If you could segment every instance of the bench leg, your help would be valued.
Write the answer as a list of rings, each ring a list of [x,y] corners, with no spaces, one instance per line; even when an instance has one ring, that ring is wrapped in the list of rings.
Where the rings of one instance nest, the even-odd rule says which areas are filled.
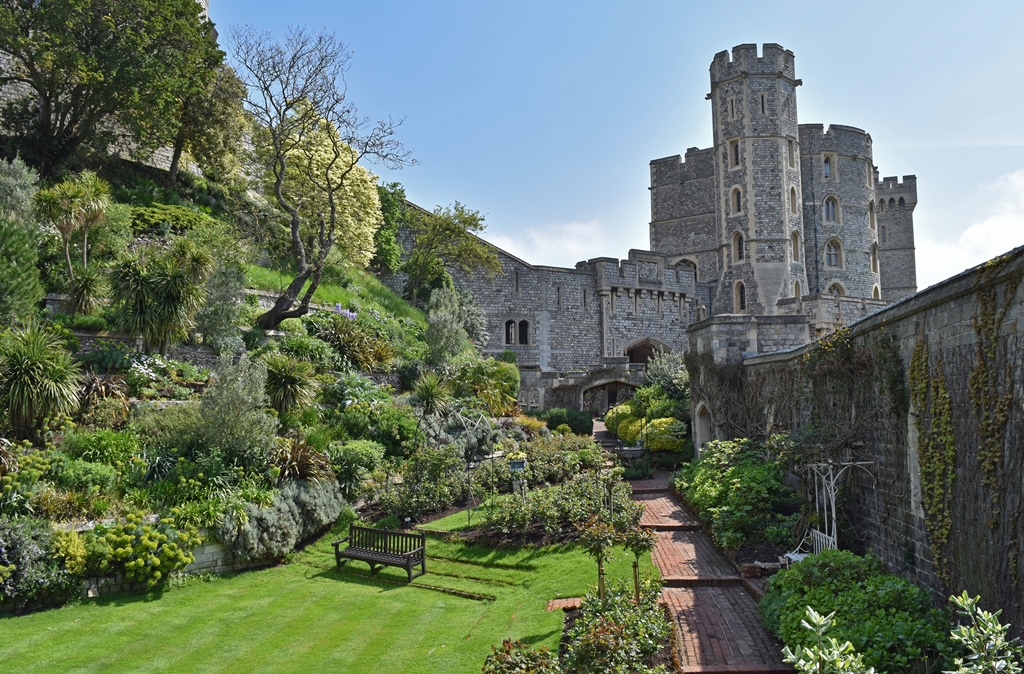
[[[407,564],[406,569],[408,577],[408,582],[412,583],[411,582],[413,578],[412,572],[412,568],[411,564]]]
[[[369,562],[370,568],[370,572],[371,576],[375,575],[382,567],[375,563],[371,562]]]

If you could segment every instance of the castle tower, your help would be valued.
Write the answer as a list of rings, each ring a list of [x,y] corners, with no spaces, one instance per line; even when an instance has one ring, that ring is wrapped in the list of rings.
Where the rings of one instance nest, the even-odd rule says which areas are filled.
[[[913,225],[913,211],[917,201],[916,176],[907,174],[900,183],[896,177],[886,177],[875,185],[875,209],[878,220],[878,240],[881,270],[881,289],[882,299],[893,302],[917,292],[915,247]]]
[[[808,284],[807,294],[845,295],[862,298],[883,299],[880,277],[881,255],[878,238],[879,220],[874,201],[875,184],[871,137],[861,129],[832,124],[825,133],[821,124],[806,124],[799,127],[803,189],[803,212]]]
[[[807,293],[807,276],[804,264],[801,164],[795,88],[802,83],[795,78],[794,54],[776,44],[765,44],[759,58],[757,44],[744,44],[716,55],[710,67],[711,91],[706,97],[712,101],[719,260],[719,274],[714,313],[775,314],[778,300]]]

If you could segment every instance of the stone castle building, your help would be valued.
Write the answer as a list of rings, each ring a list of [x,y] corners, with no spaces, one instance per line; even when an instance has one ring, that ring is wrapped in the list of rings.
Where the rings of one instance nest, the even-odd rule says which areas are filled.
[[[643,384],[645,362],[656,349],[681,350],[704,348],[721,358],[740,353],[771,353],[806,344],[816,335],[850,323],[916,292],[913,222],[917,178],[877,177],[870,134],[851,126],[799,124],[794,54],[776,44],[745,45],[715,54],[710,70],[713,146],[651,161],[650,251],[631,250],[625,259],[599,257],[565,268],[533,265],[499,249],[502,271],[495,279],[453,273],[457,287],[471,290],[488,317],[490,340],[483,351],[492,357],[508,349],[516,354],[522,375],[521,404],[526,408],[570,406],[603,410],[621,396],[621,390]]]
[[[502,271],[494,280],[453,272],[457,287],[472,290],[488,318],[490,338],[484,354],[515,352],[522,376],[520,402],[524,408],[571,406],[603,411],[627,390],[644,383],[646,361],[656,350],[708,349],[719,359],[785,350],[808,343],[815,335],[852,322],[892,302],[916,292],[912,212],[916,203],[916,177],[879,179],[872,161],[872,138],[859,128],[798,123],[794,54],[777,45],[765,43],[760,54],[757,45],[741,45],[715,55],[710,68],[713,147],[651,161],[650,251],[630,250],[625,260],[602,256],[565,268],[533,265],[499,249]],[[16,85],[0,88],[0,102],[31,94]],[[146,162],[164,167],[170,154],[164,148]],[[197,0],[206,14],[208,0]]]

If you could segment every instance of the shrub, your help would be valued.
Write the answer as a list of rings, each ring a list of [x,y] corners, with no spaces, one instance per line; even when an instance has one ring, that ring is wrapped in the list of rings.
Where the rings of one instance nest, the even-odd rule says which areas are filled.
[[[242,514],[225,517],[217,529],[217,537],[224,544],[234,561],[271,560],[280,559],[293,550],[298,543],[337,520],[345,505],[340,488],[335,481],[326,481],[318,484],[296,481],[291,481],[283,486],[269,507],[259,508],[251,504],[246,506]]]
[[[645,419],[629,417],[619,422],[617,435],[624,445],[629,446],[634,446],[642,438],[646,424]]]
[[[74,530],[65,531],[61,530],[54,533],[52,538],[54,555],[63,560],[65,569],[73,576],[81,576],[85,573],[87,565],[87,550],[83,538]]]
[[[450,447],[428,447],[418,449],[404,461],[400,470],[403,482],[393,485],[385,485],[377,491],[376,497],[382,510],[403,520],[407,517],[416,520],[426,514],[443,510],[458,502],[466,499],[467,489],[465,465],[459,452]]]
[[[279,478],[282,483],[291,480],[301,480],[317,483],[334,479],[334,475],[331,468],[331,461],[327,454],[321,452],[311,445],[300,435],[292,435],[285,438],[277,438],[276,445],[270,456],[270,465],[279,471]]]
[[[646,671],[645,661],[660,649],[672,628],[659,604],[660,584],[648,581],[642,584],[639,603],[634,603],[632,589],[624,582],[612,583],[603,600],[594,593],[589,593],[583,598],[575,625],[568,632],[568,646],[564,669],[575,672],[604,673]]]
[[[473,358],[464,362],[455,380],[457,385],[456,396],[465,398],[474,397],[481,401],[483,407],[490,416],[496,417],[505,416],[512,413],[517,405],[517,396],[520,385],[520,373],[515,365],[492,359],[481,359]]]
[[[545,421],[549,430],[554,430],[563,425],[568,425],[574,434],[589,436],[593,434],[593,419],[589,412],[567,408],[552,408],[541,413],[538,417]]]
[[[623,421],[634,419],[636,414],[632,403],[627,401],[611,408],[605,415],[604,422],[608,431],[613,435],[618,437],[619,427]]]
[[[49,473],[54,484],[68,489],[108,494],[112,492],[119,478],[117,469],[109,465],[69,458],[62,454],[58,453],[54,455]]]
[[[521,642],[506,639],[500,648],[492,646],[492,653],[487,657],[482,670],[484,674],[518,674],[522,673],[541,674],[560,674],[561,670],[556,657],[545,647],[534,649],[528,645]]]
[[[272,342],[278,351],[311,364],[319,371],[326,371],[337,370],[341,368],[343,361],[330,345],[322,340],[304,333],[300,334],[291,334]]]
[[[28,222],[11,217],[0,203],[0,322],[6,326],[18,319],[27,320],[32,314],[38,301],[45,295],[37,265],[38,249],[33,225]],[[0,160],[0,170],[7,163]]]
[[[79,367],[65,348],[63,341],[58,335],[36,323],[30,323],[25,326],[0,335],[0,407],[6,408],[8,421],[17,437],[27,438],[35,435],[45,419],[74,413],[79,405],[79,391],[83,378]]]
[[[181,454],[187,456],[193,456],[203,447],[202,430],[203,421],[198,403],[195,402],[171,406],[161,409],[151,404],[139,406],[130,422],[130,429],[139,439],[143,447],[149,454],[158,455]]]
[[[343,443],[332,443],[327,452],[343,496],[350,501],[354,500],[360,485],[365,477],[379,466],[384,459],[386,449],[379,443],[368,440],[354,440]]]
[[[236,364],[222,363],[212,383],[208,386],[200,400],[201,436],[207,448],[221,451],[228,462],[246,468],[263,468],[276,437],[277,421],[265,409],[269,401],[265,392],[266,370],[262,363],[244,358]]]
[[[686,446],[688,432],[685,424],[674,418],[659,418],[651,420],[646,426],[645,433],[645,449],[654,452],[662,451],[667,452],[681,452]]]
[[[284,354],[269,354],[262,359],[266,369],[266,390],[271,406],[280,414],[309,405],[315,398],[319,386],[313,366],[309,363]]]
[[[189,527],[177,528],[172,520],[158,520],[152,524],[148,523],[137,513],[129,513],[123,522],[110,525],[98,525],[86,538],[86,547],[88,551],[88,570],[95,575],[123,574],[130,582],[145,583],[149,589],[165,583],[172,572],[182,570],[195,560],[190,551],[202,541],[197,532]]]
[[[53,544],[54,534],[49,522],[28,517],[10,518],[0,516],[0,604],[13,605],[16,609],[62,602],[72,595],[77,586],[77,577],[69,572],[54,553]]]
[[[132,228],[138,232],[144,232],[162,234],[167,234],[172,232],[180,234],[195,228],[201,228],[208,225],[212,218],[198,211],[184,206],[163,204],[158,203],[150,206],[137,206],[132,208]]]
[[[849,641],[857,652],[862,654],[866,665],[889,671],[933,671],[947,665],[951,649],[947,635],[948,621],[941,611],[933,608],[926,592],[901,578],[887,573],[881,561],[873,557],[859,557],[847,551],[829,550],[809,557],[772,577],[759,609],[766,627],[791,648],[814,646],[815,636],[801,625],[808,606],[821,614],[835,613],[834,625],[830,634],[840,642]]]
[[[328,315],[317,318],[317,323],[310,324],[313,329],[312,335],[326,342],[358,369],[367,372],[386,368],[394,357],[394,350],[386,340],[376,335],[356,318],[343,315]]]
[[[97,341],[91,350],[78,356],[79,361],[87,365],[92,372],[99,374],[110,374],[127,372],[132,365],[132,358],[135,352],[134,348],[123,342],[102,339]]]
[[[675,482],[677,488],[702,518],[709,522],[712,535],[718,544],[727,548],[737,548],[749,543],[765,540],[769,532],[774,541],[788,541],[796,518],[784,512],[792,510],[796,503],[796,494],[782,483],[783,472],[778,462],[767,458],[765,446],[761,443],[745,439],[731,441],[715,441],[706,445],[699,461],[684,465],[677,475]]]
[[[133,455],[138,455],[141,450],[140,439],[134,432],[128,431],[99,430],[92,432],[77,430],[66,435],[60,448],[64,453],[73,458],[115,466],[127,463]]]

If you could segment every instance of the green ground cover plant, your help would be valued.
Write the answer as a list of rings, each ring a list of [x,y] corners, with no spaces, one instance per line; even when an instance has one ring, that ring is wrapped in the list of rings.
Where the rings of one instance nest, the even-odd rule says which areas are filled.
[[[764,626],[792,649],[817,645],[816,633],[802,626],[808,606],[823,616],[835,612],[829,635],[841,643],[849,641],[855,651],[863,656],[865,665],[887,672],[934,672],[949,666],[952,651],[948,634],[950,622],[948,613],[933,608],[928,593],[902,578],[888,573],[880,560],[874,557],[861,557],[847,551],[831,550],[810,556],[772,577],[759,608]]]
[[[426,674],[479,671],[492,645],[509,638],[556,650],[562,630],[562,612],[545,610],[548,599],[583,595],[594,578],[592,561],[575,545],[522,549],[494,549],[428,538],[428,574],[407,585],[401,569],[386,568],[373,578],[359,562],[337,570],[330,542],[345,535],[341,526],[282,566],[234,576],[189,579],[153,601],[157,594],[120,595],[17,618],[0,618],[0,662],[15,672],[126,672],[163,670],[217,672],[389,671],[398,674]],[[629,578],[632,556],[620,550],[608,566],[609,577]],[[641,562],[645,575],[657,574],[647,556]],[[238,638],[259,633],[259,639]]]

